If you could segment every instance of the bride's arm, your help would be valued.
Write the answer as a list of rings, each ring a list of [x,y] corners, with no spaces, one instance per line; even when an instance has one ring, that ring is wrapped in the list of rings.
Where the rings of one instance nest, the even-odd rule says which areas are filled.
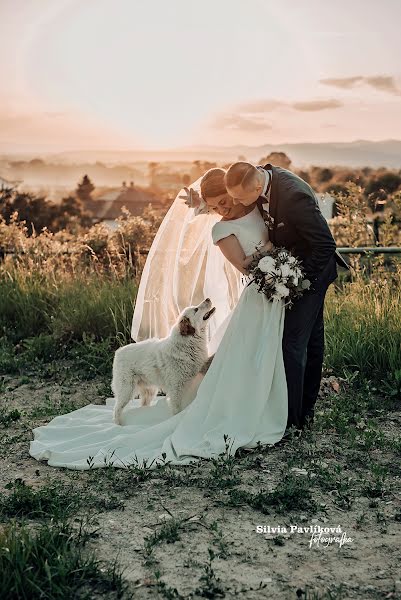
[[[220,249],[223,254],[232,265],[245,275],[249,275],[247,268],[254,259],[258,256],[259,252],[269,251],[272,246],[271,242],[268,242],[253,254],[246,256],[237,238],[233,233],[217,242],[216,244]]]

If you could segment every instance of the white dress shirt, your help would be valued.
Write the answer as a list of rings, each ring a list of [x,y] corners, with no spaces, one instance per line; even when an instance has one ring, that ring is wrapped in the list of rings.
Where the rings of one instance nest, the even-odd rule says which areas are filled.
[[[265,197],[266,198],[266,202],[262,203],[263,208],[268,212],[269,210],[269,204],[271,192],[271,184],[267,195],[266,197],[266,192],[272,177],[272,171],[263,169],[263,167],[257,165],[257,169],[263,173],[265,177],[265,182],[263,190],[261,194],[261,196]]]

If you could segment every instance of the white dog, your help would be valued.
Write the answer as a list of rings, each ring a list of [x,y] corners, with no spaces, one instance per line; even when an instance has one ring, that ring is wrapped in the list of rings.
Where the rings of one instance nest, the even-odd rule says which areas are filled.
[[[142,406],[149,405],[160,388],[166,393],[173,415],[185,408],[184,403],[188,404],[188,397],[192,396],[189,401],[193,399],[200,381],[194,384],[194,378],[201,370],[208,358],[207,348],[206,331],[208,320],[216,310],[208,297],[201,304],[187,308],[183,311],[167,337],[162,339],[154,338],[136,343],[132,343],[118,349],[115,354],[113,365],[112,390],[116,399],[113,417],[115,423],[121,425],[122,419],[122,411],[129,401],[139,393],[141,400]]]

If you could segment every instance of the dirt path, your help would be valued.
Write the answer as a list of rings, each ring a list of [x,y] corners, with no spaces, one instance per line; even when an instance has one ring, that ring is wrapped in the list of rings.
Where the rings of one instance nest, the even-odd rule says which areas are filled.
[[[6,484],[19,478],[35,489],[57,482],[74,482],[78,489],[116,500],[117,509],[97,511],[93,523],[99,527],[99,536],[90,542],[100,558],[109,561],[117,556],[134,598],[236,597],[249,599],[344,598],[401,598],[401,516],[400,439],[401,409],[393,403],[390,407],[370,399],[366,405],[362,392],[356,400],[353,391],[323,395],[318,402],[318,414],[314,428],[280,446],[241,453],[233,460],[229,456],[184,467],[167,467],[153,471],[106,469],[78,472],[50,467],[31,458],[28,451],[32,428],[47,423],[53,417],[89,403],[104,403],[108,391],[102,381],[83,382],[71,379],[59,384],[33,377],[18,378],[6,376],[2,381],[0,413],[0,486],[2,494],[7,494]],[[311,533],[291,532],[290,527],[319,526],[340,528],[353,541],[345,544],[316,542],[310,547]],[[281,532],[256,533],[257,526],[281,527]],[[342,533],[332,533],[327,535],[341,537]]]

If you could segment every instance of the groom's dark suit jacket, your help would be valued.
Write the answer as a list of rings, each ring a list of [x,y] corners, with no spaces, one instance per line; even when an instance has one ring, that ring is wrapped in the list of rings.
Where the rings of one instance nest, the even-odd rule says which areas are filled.
[[[307,278],[311,280],[315,288],[320,285],[328,285],[337,278],[337,264],[348,269],[348,265],[336,250],[336,244],[327,223],[320,210],[316,196],[311,187],[303,180],[294,173],[283,168],[267,164],[262,168],[272,171],[272,177],[269,206],[269,211],[274,220],[273,229],[269,232],[272,243],[278,247],[285,247],[301,260],[305,269]],[[263,201],[260,197],[257,204],[260,210]]]

